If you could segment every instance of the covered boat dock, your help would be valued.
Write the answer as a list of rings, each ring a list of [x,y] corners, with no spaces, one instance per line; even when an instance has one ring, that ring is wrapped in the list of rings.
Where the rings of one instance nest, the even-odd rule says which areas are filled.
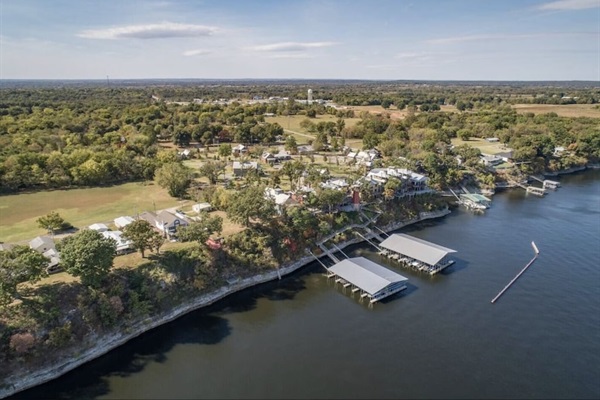
[[[454,263],[454,260],[449,260],[448,255],[452,253],[456,253],[456,251],[412,236],[405,234],[393,234],[383,241],[379,246],[384,249],[379,253],[385,255],[391,258],[397,260],[412,268],[427,272],[431,275],[436,274]]]
[[[460,199],[461,203],[470,208],[475,209],[485,209],[489,208],[491,203],[491,199],[487,198],[487,197],[480,194],[473,194],[470,193],[466,194],[461,194]]]
[[[407,278],[376,263],[363,257],[356,257],[343,260],[328,268],[328,278],[335,278],[336,282],[341,283],[344,287],[353,286],[352,292],[360,291],[361,299],[367,297],[372,304],[407,288],[406,284]]]

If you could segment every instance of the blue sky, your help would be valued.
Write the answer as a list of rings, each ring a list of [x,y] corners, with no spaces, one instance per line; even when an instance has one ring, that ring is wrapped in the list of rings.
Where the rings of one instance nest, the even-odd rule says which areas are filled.
[[[0,0],[0,79],[106,79],[155,78],[241,78],[487,80],[585,80],[600,81],[600,0],[260,0]]]

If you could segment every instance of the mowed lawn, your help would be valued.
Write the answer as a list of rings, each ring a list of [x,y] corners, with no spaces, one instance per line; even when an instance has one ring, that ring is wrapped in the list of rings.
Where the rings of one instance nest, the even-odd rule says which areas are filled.
[[[283,128],[302,133],[314,135],[315,134],[309,132],[300,126],[300,124],[303,120],[308,119],[315,124],[322,122],[335,122],[339,119],[337,117],[329,114],[324,115],[319,115],[315,118],[310,118],[304,115],[283,116],[265,117],[265,122],[273,123],[277,123],[283,127]],[[351,127],[361,120],[358,118],[344,118],[346,128],[347,127]]]
[[[568,104],[563,105],[541,104],[517,104],[512,106],[521,114],[530,112],[536,114],[541,114],[553,112],[560,116],[567,117],[583,117],[600,118],[600,109],[597,104]]]
[[[152,182],[144,183],[130,183],[106,187],[64,190],[56,190],[0,196],[0,242],[14,242],[28,240],[47,232],[37,226],[36,219],[52,211],[56,211],[67,221],[77,228],[81,228],[96,223],[110,223],[117,217],[124,215],[133,216],[146,210],[151,211],[177,206],[183,203],[168,194],[166,190]]]
[[[451,141],[452,145],[457,146],[461,145],[466,144],[474,148],[478,148],[482,153],[494,155],[500,153],[509,151],[502,142],[489,142],[484,139],[478,138],[472,138],[468,141],[464,141],[459,138],[452,138]]]

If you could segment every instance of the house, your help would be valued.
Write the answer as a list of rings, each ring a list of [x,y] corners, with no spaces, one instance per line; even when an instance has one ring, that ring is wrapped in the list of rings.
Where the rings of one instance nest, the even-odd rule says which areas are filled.
[[[153,228],[157,228],[158,230],[157,220],[157,216],[154,212],[147,211],[140,213],[138,216],[139,219],[147,221]]]
[[[41,254],[49,260],[46,269],[47,273],[54,273],[59,272],[63,269],[60,266],[60,256],[58,252],[54,249],[50,249]]]
[[[503,161],[504,162],[511,162],[511,161],[513,157],[513,150],[508,150],[508,151],[497,153],[496,152],[496,156],[501,158]]]
[[[499,138],[495,137],[491,137],[484,139],[488,142],[499,142],[500,140]]]
[[[100,233],[106,238],[114,240],[115,244],[115,250],[117,254],[125,254],[132,250],[132,241],[122,237],[122,231],[104,231]]]
[[[396,191],[395,196],[401,198],[405,196],[412,196],[431,192],[431,190],[427,184],[428,178],[423,175],[404,168],[389,167],[387,168],[376,168],[370,171],[360,182],[369,184],[372,188],[373,193],[377,195],[381,194],[386,183],[390,177],[396,178],[400,181],[401,185]]]
[[[46,236],[38,236],[29,242],[29,246],[34,250],[42,254],[48,259],[48,263],[46,269],[47,273],[54,273],[60,271],[60,258],[59,254],[56,249],[54,241],[50,237]]]
[[[349,186],[345,179],[341,178],[339,179],[329,179],[328,181],[320,183],[320,186],[325,189],[342,190],[346,190]]]
[[[291,159],[291,155],[287,151],[283,150],[281,150],[276,154],[274,154],[274,156],[278,162],[289,160]]]
[[[178,154],[180,158],[185,159],[189,158],[189,157],[191,153],[190,149],[185,149],[185,150],[178,152]]]
[[[565,151],[566,150],[565,147],[561,146],[557,146],[554,148],[553,155],[553,156],[558,157],[560,157]]]
[[[233,155],[239,156],[248,152],[248,148],[244,145],[242,144],[238,144],[232,148],[232,151]]]
[[[156,214],[155,221],[155,226],[161,231],[165,233],[170,236],[176,234],[177,229],[181,226],[187,226],[190,224],[186,219],[171,213],[165,210],[163,210]]]
[[[52,238],[45,236],[38,236],[29,242],[29,246],[34,250],[42,254],[47,251],[51,249],[55,249],[55,244]]]
[[[252,162],[248,161],[242,162],[234,161],[233,164],[233,172],[236,177],[240,177],[245,176],[248,171],[251,170],[255,170],[260,173],[260,168],[257,162]]]
[[[117,228],[121,229],[133,222],[135,221],[132,217],[126,216],[122,216],[115,219],[114,218],[114,223]]]
[[[201,203],[195,204],[192,206],[192,210],[197,213],[206,212],[211,211],[212,207],[210,203],[208,203],[204,202],[206,203]]]
[[[288,193],[284,193],[280,188],[265,188],[265,199],[272,199],[275,203],[278,210],[281,214],[283,207],[293,205],[297,205],[298,203],[292,196],[292,195]]]
[[[109,228],[104,224],[100,223],[96,223],[89,226],[89,229],[94,230],[101,233],[109,230]]]
[[[486,166],[493,166],[498,165],[504,162],[502,158],[496,155],[487,155],[489,154],[484,155],[482,154],[480,158],[481,158],[481,162]]]
[[[263,162],[271,164],[271,165],[277,161],[277,159],[274,154],[273,154],[269,152],[266,152],[262,154],[261,158]]]
[[[298,147],[297,145],[297,150],[298,154],[312,154],[314,151],[314,149],[312,145],[299,145]]]

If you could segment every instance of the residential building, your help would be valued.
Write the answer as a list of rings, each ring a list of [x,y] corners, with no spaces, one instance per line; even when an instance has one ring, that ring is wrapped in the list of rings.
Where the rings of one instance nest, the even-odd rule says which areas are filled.
[[[135,219],[129,216],[122,216],[115,219],[114,218],[114,223],[117,228],[121,229],[133,222],[135,221]]]
[[[251,170],[255,170],[259,172],[260,172],[260,167],[257,162],[253,162],[247,161],[242,162],[234,161],[233,164],[233,172],[236,177],[241,177],[245,176],[248,171]]]

